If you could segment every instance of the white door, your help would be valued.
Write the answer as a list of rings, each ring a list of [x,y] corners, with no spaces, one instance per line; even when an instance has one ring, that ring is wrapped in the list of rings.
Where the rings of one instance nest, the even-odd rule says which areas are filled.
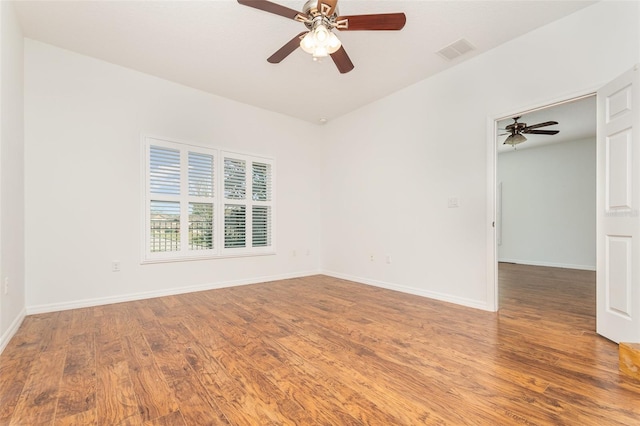
[[[597,93],[597,284],[597,333],[616,342],[640,342],[640,76],[640,66],[635,67],[602,88]]]

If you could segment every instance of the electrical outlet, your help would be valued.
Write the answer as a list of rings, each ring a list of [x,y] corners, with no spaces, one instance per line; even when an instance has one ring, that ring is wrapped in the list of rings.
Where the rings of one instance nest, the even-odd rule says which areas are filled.
[[[387,264],[391,264],[391,255],[387,254],[385,259]]]
[[[7,295],[9,292],[9,278],[7,277],[5,277],[4,282],[4,290],[3,288],[4,295]]]
[[[375,261],[374,255],[372,254],[370,254],[370,261],[373,262]]]
[[[112,261],[112,272],[120,272],[121,270],[121,268],[120,261]]]
[[[294,249],[292,252],[292,257],[297,257],[297,251]]]

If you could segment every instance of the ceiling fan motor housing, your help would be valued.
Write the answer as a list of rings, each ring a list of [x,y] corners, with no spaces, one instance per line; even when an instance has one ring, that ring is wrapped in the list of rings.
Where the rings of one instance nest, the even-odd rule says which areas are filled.
[[[304,5],[302,13],[295,19],[304,23],[309,30],[315,29],[318,25],[322,24],[330,29],[336,27],[336,19],[338,16],[338,9],[336,5],[331,15],[326,14],[331,10],[328,6],[323,3],[320,6],[325,10],[318,10],[318,4],[317,0],[308,0]]]
[[[303,7],[303,12],[309,16],[313,16],[314,17],[321,14],[327,15],[327,13],[330,9],[330,5],[325,4],[321,2],[321,9],[325,10],[318,10],[317,5],[318,7],[318,0],[308,0]],[[331,17],[338,17],[338,8],[336,4]]]

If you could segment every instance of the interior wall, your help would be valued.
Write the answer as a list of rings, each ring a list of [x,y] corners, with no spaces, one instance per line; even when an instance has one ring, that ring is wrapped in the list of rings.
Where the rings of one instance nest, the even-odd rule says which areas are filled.
[[[639,59],[638,2],[600,2],[565,18],[529,33],[328,124],[323,161],[324,188],[323,225],[323,267],[327,274],[490,310],[495,309],[495,286],[491,279],[492,237],[492,207],[488,205],[492,163],[487,135],[494,135],[493,121],[512,112],[549,104],[592,91],[631,68]],[[449,198],[457,199],[458,207],[449,208]]]
[[[24,237],[24,186],[23,79],[23,36],[10,2],[0,2],[0,172],[0,352],[17,329],[25,315]]]
[[[32,40],[25,40],[26,263],[27,275],[27,304],[29,313],[55,310],[167,294],[311,274],[319,271],[319,184],[318,141],[313,139],[313,132],[318,126],[235,102]],[[141,138],[143,134],[276,158],[276,255],[148,264],[141,264],[142,194]],[[111,263],[120,260],[121,272],[111,272]]]
[[[502,243],[498,247],[498,261],[535,265],[591,270],[596,269],[596,139],[592,138],[541,146],[536,148],[511,150],[498,155],[497,181],[502,183]]]

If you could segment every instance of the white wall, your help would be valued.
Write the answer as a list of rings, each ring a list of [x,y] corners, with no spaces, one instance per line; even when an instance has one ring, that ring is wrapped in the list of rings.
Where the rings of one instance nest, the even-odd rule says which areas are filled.
[[[24,182],[23,85],[23,36],[10,2],[0,2],[0,173],[0,353],[17,329],[25,315],[24,233]],[[4,285],[8,281],[9,286],[8,293],[4,295]]]
[[[493,245],[490,239],[492,217],[488,217],[489,170],[493,169],[488,139],[494,119],[592,90],[629,69],[639,60],[639,2],[600,2],[570,16],[541,28],[328,124],[324,159],[323,266],[328,274],[486,309],[494,309],[495,294],[489,262]],[[447,208],[448,197],[459,197],[460,208]],[[391,263],[385,263],[385,254],[391,254]]]
[[[231,101],[35,41],[25,40],[26,254],[28,312],[40,312],[149,296],[317,273],[319,269],[319,183],[318,142],[309,136],[318,126]],[[140,265],[141,205],[141,133],[276,158],[277,227],[276,239],[277,255]],[[111,272],[111,260],[121,261],[121,272]]]
[[[596,139],[592,138],[505,152],[498,155],[497,181],[502,183],[502,243],[498,248],[499,261],[536,265],[592,270],[596,267]]]

